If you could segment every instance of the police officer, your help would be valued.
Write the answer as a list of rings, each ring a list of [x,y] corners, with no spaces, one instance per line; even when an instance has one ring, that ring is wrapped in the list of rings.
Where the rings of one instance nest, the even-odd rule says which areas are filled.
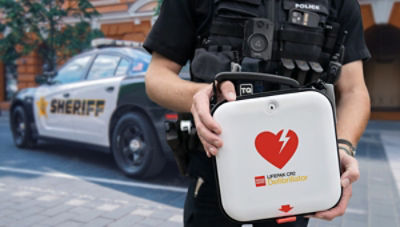
[[[231,70],[225,65],[212,71],[207,68],[221,63],[228,55],[228,60],[239,63],[244,59],[239,47],[242,42],[240,37],[232,37],[244,25],[236,17],[255,16],[260,12],[267,12],[266,17],[272,18],[287,13],[284,8],[288,6],[299,10],[310,9],[322,18],[328,11],[340,26],[336,40],[341,40],[346,50],[341,62],[343,65],[339,79],[335,86],[337,97],[337,136],[342,140],[339,151],[342,170],[341,183],[344,189],[341,200],[337,206],[329,210],[316,213],[313,217],[328,220],[343,215],[352,194],[352,183],[359,178],[358,163],[354,157],[354,149],[366,126],[370,112],[370,101],[363,74],[362,61],[370,57],[364,41],[360,7],[357,0],[281,0],[205,0],[201,1],[189,0],[164,0],[159,17],[146,40],[144,47],[151,52],[153,57],[146,76],[146,88],[148,96],[160,105],[178,112],[190,112],[192,113],[200,142],[196,149],[190,152],[190,162],[188,171],[191,179],[184,210],[184,226],[240,226],[224,216],[218,204],[215,179],[213,173],[213,167],[210,157],[216,155],[223,142],[218,136],[221,132],[221,128],[213,119],[209,112],[210,98],[214,95],[210,82],[218,70]],[[235,85],[228,81],[218,85],[221,98],[231,101],[236,99]],[[192,74],[192,81],[181,80],[177,75],[188,60],[192,60],[192,67],[198,67]],[[214,26],[213,21],[218,13],[223,14],[225,21],[232,22],[233,26]],[[296,222],[282,224],[278,226],[307,226],[309,217],[298,218]],[[269,62],[277,61],[276,55],[284,55],[291,56],[293,48],[288,48],[287,53],[276,53],[276,47]],[[276,66],[261,66],[258,71],[280,73]],[[222,37],[213,51],[208,43],[213,41],[206,36]],[[254,224],[254,226],[277,226],[273,220]],[[206,62],[195,63],[200,53],[205,50]],[[207,72],[212,75],[200,75],[203,69]],[[200,34],[204,34],[203,30],[207,31],[205,40]],[[322,67],[327,68],[328,63],[321,62]],[[258,4],[257,12],[251,9]],[[315,14],[310,13],[307,18],[312,18]],[[239,60],[234,54],[239,52]],[[212,52],[214,57],[206,57]],[[271,9],[271,2],[276,3]],[[282,36],[276,35],[274,40]],[[279,45],[285,41],[273,45]]]

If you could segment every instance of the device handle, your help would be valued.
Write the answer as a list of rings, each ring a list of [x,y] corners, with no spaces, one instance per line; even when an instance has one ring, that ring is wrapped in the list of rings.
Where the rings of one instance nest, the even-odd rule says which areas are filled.
[[[299,82],[293,79],[287,77],[281,76],[265,73],[243,72],[223,72],[216,75],[215,80],[219,83],[229,80],[232,81],[241,80],[262,81],[279,84],[286,85],[293,88],[297,88],[301,86],[300,85]]]

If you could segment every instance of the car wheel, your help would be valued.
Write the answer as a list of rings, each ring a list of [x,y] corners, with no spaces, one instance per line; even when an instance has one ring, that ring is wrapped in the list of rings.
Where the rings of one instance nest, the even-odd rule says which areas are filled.
[[[154,176],[160,173],[166,162],[165,157],[163,156],[159,146],[157,133],[155,132],[147,119],[136,113],[126,113],[118,120],[112,135],[112,153],[117,165],[127,176],[144,178]]]
[[[14,142],[17,147],[22,148],[33,148],[37,143],[37,139],[33,138],[32,131],[28,117],[26,112],[22,106],[17,106],[12,110],[11,121],[11,128]]]

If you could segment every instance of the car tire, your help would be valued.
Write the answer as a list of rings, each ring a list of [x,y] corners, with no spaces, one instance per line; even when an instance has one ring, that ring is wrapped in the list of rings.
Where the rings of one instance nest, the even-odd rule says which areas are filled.
[[[160,173],[166,163],[166,160],[160,149],[158,138],[157,134],[148,120],[140,114],[136,113],[127,113],[118,119],[112,135],[112,143],[111,147],[113,156],[116,163],[126,176],[138,178],[147,178],[152,177]]]
[[[11,129],[14,142],[17,147],[22,148],[33,148],[35,147],[37,143],[37,139],[33,137],[33,134],[31,126],[29,121],[28,116],[25,110],[22,106],[17,106],[12,110],[11,117]]]

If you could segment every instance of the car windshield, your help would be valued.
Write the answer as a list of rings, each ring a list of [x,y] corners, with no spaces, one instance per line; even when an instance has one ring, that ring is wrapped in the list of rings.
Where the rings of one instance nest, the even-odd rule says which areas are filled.
[[[69,62],[63,67],[61,68],[53,79],[53,83],[62,84],[64,84],[76,82],[82,80],[88,64],[92,56],[88,55],[86,56],[78,57]]]

